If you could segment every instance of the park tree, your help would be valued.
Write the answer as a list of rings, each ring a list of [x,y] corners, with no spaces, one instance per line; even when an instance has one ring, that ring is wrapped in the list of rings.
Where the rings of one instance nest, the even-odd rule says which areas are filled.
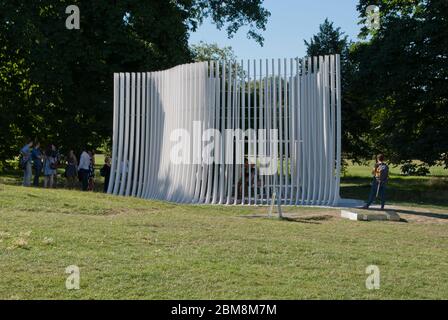
[[[220,47],[217,43],[206,43],[202,41],[197,44],[192,45],[191,49],[193,60],[198,62],[203,61],[217,60],[218,61],[236,61],[237,58],[231,46]]]
[[[353,58],[356,64],[356,75],[354,91],[359,98],[369,103],[365,109],[370,116],[372,154],[380,151],[386,153],[393,163],[402,163],[417,159],[428,165],[441,163],[448,167],[448,17],[448,0],[360,0],[358,7],[363,24],[368,18],[366,10],[369,5],[375,4],[379,7],[380,17],[380,29],[363,28],[360,35],[363,39],[353,51]]]
[[[107,1],[40,0],[23,2],[0,0],[0,161],[14,157],[26,137],[36,138],[45,142],[55,143],[65,149],[72,148],[76,149],[87,143],[95,147],[110,139],[112,127],[113,72],[159,70],[192,61],[193,57],[188,44],[189,33],[195,30],[207,17],[219,28],[225,28],[230,38],[243,25],[248,26],[248,36],[261,44],[264,39],[259,32],[265,29],[269,13],[262,6],[262,0],[224,1],[208,0],[188,0],[166,1],[162,0],[140,1],[135,0]],[[66,29],[66,8],[70,5],[77,5],[80,11],[80,29]]]
[[[356,70],[351,58],[351,53],[350,49],[354,46],[349,40],[340,27],[335,27],[333,22],[326,19],[319,27],[319,32],[311,38],[309,42],[304,40],[308,56],[317,56],[337,54],[341,55],[341,68],[342,114],[342,150],[344,159],[348,159],[360,161],[369,156],[369,114],[363,112],[364,103],[352,90],[354,75]]]

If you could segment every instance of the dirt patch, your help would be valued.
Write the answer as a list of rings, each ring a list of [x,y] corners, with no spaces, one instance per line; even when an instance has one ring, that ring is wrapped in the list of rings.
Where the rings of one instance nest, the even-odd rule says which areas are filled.
[[[443,224],[448,223],[448,213],[446,210],[438,209],[417,207],[399,206],[386,206],[386,211],[391,212],[398,214],[402,222],[417,223],[422,223]],[[353,208],[347,208],[347,210],[362,214],[366,214],[385,213],[385,211],[380,210],[379,206],[374,206],[369,209]]]
[[[424,223],[448,224],[448,212],[445,210],[428,208],[414,207],[395,206],[391,206],[387,208],[396,212],[401,218],[405,219],[409,222]]]

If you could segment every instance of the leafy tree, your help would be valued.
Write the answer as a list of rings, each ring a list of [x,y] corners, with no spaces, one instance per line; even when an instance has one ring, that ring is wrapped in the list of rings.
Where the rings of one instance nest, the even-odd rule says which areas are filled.
[[[208,61],[212,60],[225,61],[235,61],[237,58],[231,46],[219,47],[218,44],[214,43],[209,44],[201,41],[197,44],[191,45],[191,50],[194,61]]]
[[[319,26],[319,32],[310,39],[310,42],[304,40],[305,45],[307,48],[307,54],[310,56],[314,56],[336,54],[342,54],[346,55],[348,51],[348,36],[344,35],[344,32],[342,32],[340,27],[335,28],[333,22],[330,22],[327,17],[324,22]]]
[[[365,12],[368,5],[375,4],[380,7],[380,30],[370,30],[363,28],[361,35],[366,41],[360,43],[353,52],[357,67],[356,94],[369,103],[366,110],[371,116],[372,150],[385,152],[393,162],[398,163],[420,160],[429,165],[441,162],[448,166],[448,23],[447,14],[448,4],[447,0],[387,0],[375,1],[360,0],[358,7],[363,23],[366,18]]]
[[[369,115],[363,112],[363,103],[352,90],[354,75],[356,70],[351,58],[350,48],[355,45],[348,41],[348,37],[342,32],[340,27],[335,27],[333,22],[326,19],[319,27],[319,32],[311,38],[309,42],[304,40],[308,56],[316,56],[336,54],[341,54],[341,80],[342,102],[342,149],[344,158],[359,161],[368,155],[369,147],[368,125],[369,127]]]
[[[77,148],[87,143],[97,147],[110,137],[112,129],[113,72],[157,70],[192,61],[192,57],[188,44],[189,32],[194,31],[204,18],[209,17],[220,28],[226,28],[230,37],[243,25],[249,25],[248,36],[262,44],[263,38],[257,31],[265,28],[269,14],[262,6],[262,1],[252,0],[233,1],[197,0],[166,1],[162,0],[140,1],[135,0],[113,1],[40,0],[24,2],[14,2],[7,0],[0,0],[0,161],[13,157],[26,137],[34,137],[47,142],[55,143],[64,149]],[[80,30],[66,30],[66,7],[73,4],[80,8]]]

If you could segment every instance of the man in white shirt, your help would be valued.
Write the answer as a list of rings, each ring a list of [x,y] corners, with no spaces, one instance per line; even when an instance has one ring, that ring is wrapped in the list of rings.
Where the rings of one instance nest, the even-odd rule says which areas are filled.
[[[82,189],[83,191],[87,191],[88,187],[88,180],[89,170],[91,159],[87,151],[87,148],[84,148],[82,153],[80,157],[80,161],[78,166],[78,170],[81,177],[82,185]]]

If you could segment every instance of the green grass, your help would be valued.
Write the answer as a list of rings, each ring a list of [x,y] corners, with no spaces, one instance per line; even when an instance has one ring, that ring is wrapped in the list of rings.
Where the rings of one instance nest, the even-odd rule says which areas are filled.
[[[332,211],[327,209],[290,208],[286,210],[304,217],[291,221],[263,218],[252,218],[253,214],[266,214],[267,208],[177,205],[166,203],[67,190],[45,190],[0,184],[0,299],[102,299],[106,298],[167,299],[341,299],[448,298],[448,260],[446,252],[448,245],[448,229],[445,223],[352,222],[329,216]],[[381,289],[372,291],[365,288],[366,266],[376,264],[381,270]],[[78,265],[81,272],[80,290],[67,290],[65,268],[70,265]],[[312,219],[304,218],[308,214],[318,215]]]
[[[386,196],[389,203],[413,206],[422,206],[448,209],[448,170],[441,167],[430,167],[431,175],[424,177],[406,176],[400,175],[400,168],[391,166],[390,171],[390,179],[387,188]],[[350,164],[347,168],[345,175],[341,179],[341,196],[344,198],[367,200],[370,189],[372,165],[363,166],[354,164]]]

